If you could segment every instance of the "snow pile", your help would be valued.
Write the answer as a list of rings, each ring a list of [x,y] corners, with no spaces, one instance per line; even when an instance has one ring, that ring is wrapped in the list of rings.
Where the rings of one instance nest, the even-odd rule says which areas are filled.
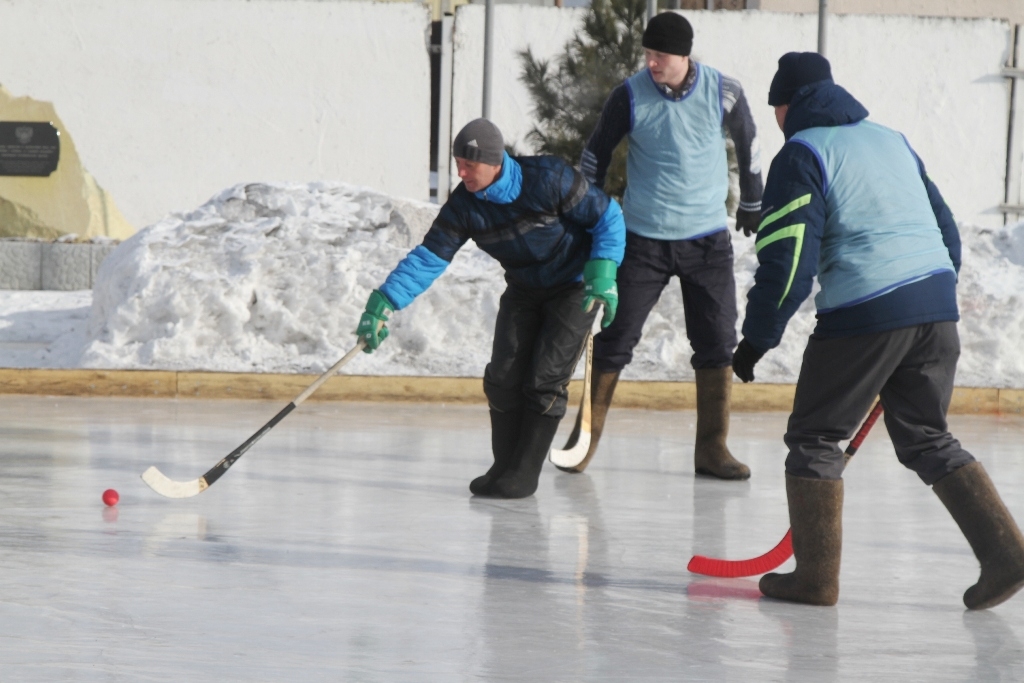
[[[89,333],[91,339],[80,361],[85,367],[188,369],[258,372],[318,372],[326,369],[355,343],[354,330],[366,300],[408,250],[420,241],[438,209],[428,204],[396,200],[368,189],[339,183],[253,184],[233,186],[191,213],[172,215],[125,242],[102,263],[96,281]],[[393,320],[391,337],[379,351],[353,362],[348,371],[361,374],[427,375],[479,375],[487,356],[503,277],[495,262],[478,250],[465,250],[430,292]]]
[[[175,215],[145,229],[117,248],[100,267],[86,326],[87,293],[65,303],[67,320],[58,335],[62,313],[56,300],[33,310],[29,298],[10,297],[0,305],[0,365],[20,367],[71,367],[284,372],[320,372],[355,344],[353,331],[366,300],[408,250],[420,242],[438,209],[433,205],[397,200],[365,188],[341,184],[309,184],[251,184],[232,187],[193,212]],[[430,290],[393,318],[390,337],[375,354],[362,355],[346,369],[350,373],[480,377],[489,358],[494,320],[504,283],[500,266],[469,242]],[[1023,223],[996,230],[961,225],[965,259],[958,290],[962,315],[960,330],[963,349],[957,383],[962,386],[1024,387],[1024,227]],[[693,377],[678,282],[674,279],[653,311],[624,379],[689,380]],[[758,382],[795,382],[805,343],[815,324],[813,303],[810,297],[791,321],[780,347],[767,354],[756,369]],[[752,239],[734,234],[737,292],[742,314],[756,265]],[[52,330],[51,343],[39,343]]]

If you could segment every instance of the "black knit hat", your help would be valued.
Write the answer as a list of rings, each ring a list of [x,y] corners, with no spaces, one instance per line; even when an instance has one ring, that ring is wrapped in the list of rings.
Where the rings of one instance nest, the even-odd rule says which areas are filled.
[[[484,118],[478,118],[465,125],[457,135],[454,141],[452,150],[453,156],[493,166],[500,166],[503,160],[504,146],[502,134],[495,124]]]
[[[685,56],[690,54],[694,36],[692,27],[686,18],[679,14],[672,12],[665,12],[656,15],[649,21],[643,33],[642,46],[648,49],[664,53]]]
[[[805,85],[821,81],[833,82],[830,64],[824,56],[814,52],[788,52],[778,60],[778,69],[772,81],[769,92],[768,101],[769,106],[788,105],[798,89]]]

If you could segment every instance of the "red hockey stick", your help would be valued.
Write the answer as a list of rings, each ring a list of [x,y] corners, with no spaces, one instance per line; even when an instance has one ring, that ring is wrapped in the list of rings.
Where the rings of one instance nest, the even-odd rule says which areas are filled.
[[[698,555],[692,557],[687,567],[690,572],[709,576],[729,578],[752,576],[763,574],[775,569],[791,557],[793,553],[791,537],[791,530],[789,530],[779,544],[764,555],[750,559],[733,561]],[[883,411],[882,404],[878,401],[844,452],[844,466],[852,458]]]

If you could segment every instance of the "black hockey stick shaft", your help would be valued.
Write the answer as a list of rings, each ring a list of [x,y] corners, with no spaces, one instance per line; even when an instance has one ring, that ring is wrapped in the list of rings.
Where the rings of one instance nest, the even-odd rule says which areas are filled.
[[[248,439],[220,461],[203,475],[206,484],[211,485],[218,479],[247,451],[268,432],[296,408],[295,402],[291,402]]]
[[[203,475],[202,479],[205,480],[207,486],[211,485],[218,479],[257,442],[332,376],[355,355],[365,347],[365,342],[360,340],[358,344],[333,366],[324,373],[297,397],[280,411],[248,439],[220,461]]]
[[[853,439],[849,443],[844,452],[844,466],[853,457],[882,413],[883,409],[882,403],[879,399],[874,406]]]

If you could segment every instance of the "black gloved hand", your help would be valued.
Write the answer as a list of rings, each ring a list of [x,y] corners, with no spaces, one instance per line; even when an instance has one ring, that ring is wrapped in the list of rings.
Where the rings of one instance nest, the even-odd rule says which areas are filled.
[[[734,353],[732,364],[735,374],[745,383],[751,382],[755,379],[753,370],[755,365],[763,356],[765,352],[758,350],[744,338],[739,344]]]
[[[756,234],[761,218],[760,212],[750,211],[742,209],[738,209],[736,213],[736,224],[735,228],[738,233],[741,229],[746,237]]]

